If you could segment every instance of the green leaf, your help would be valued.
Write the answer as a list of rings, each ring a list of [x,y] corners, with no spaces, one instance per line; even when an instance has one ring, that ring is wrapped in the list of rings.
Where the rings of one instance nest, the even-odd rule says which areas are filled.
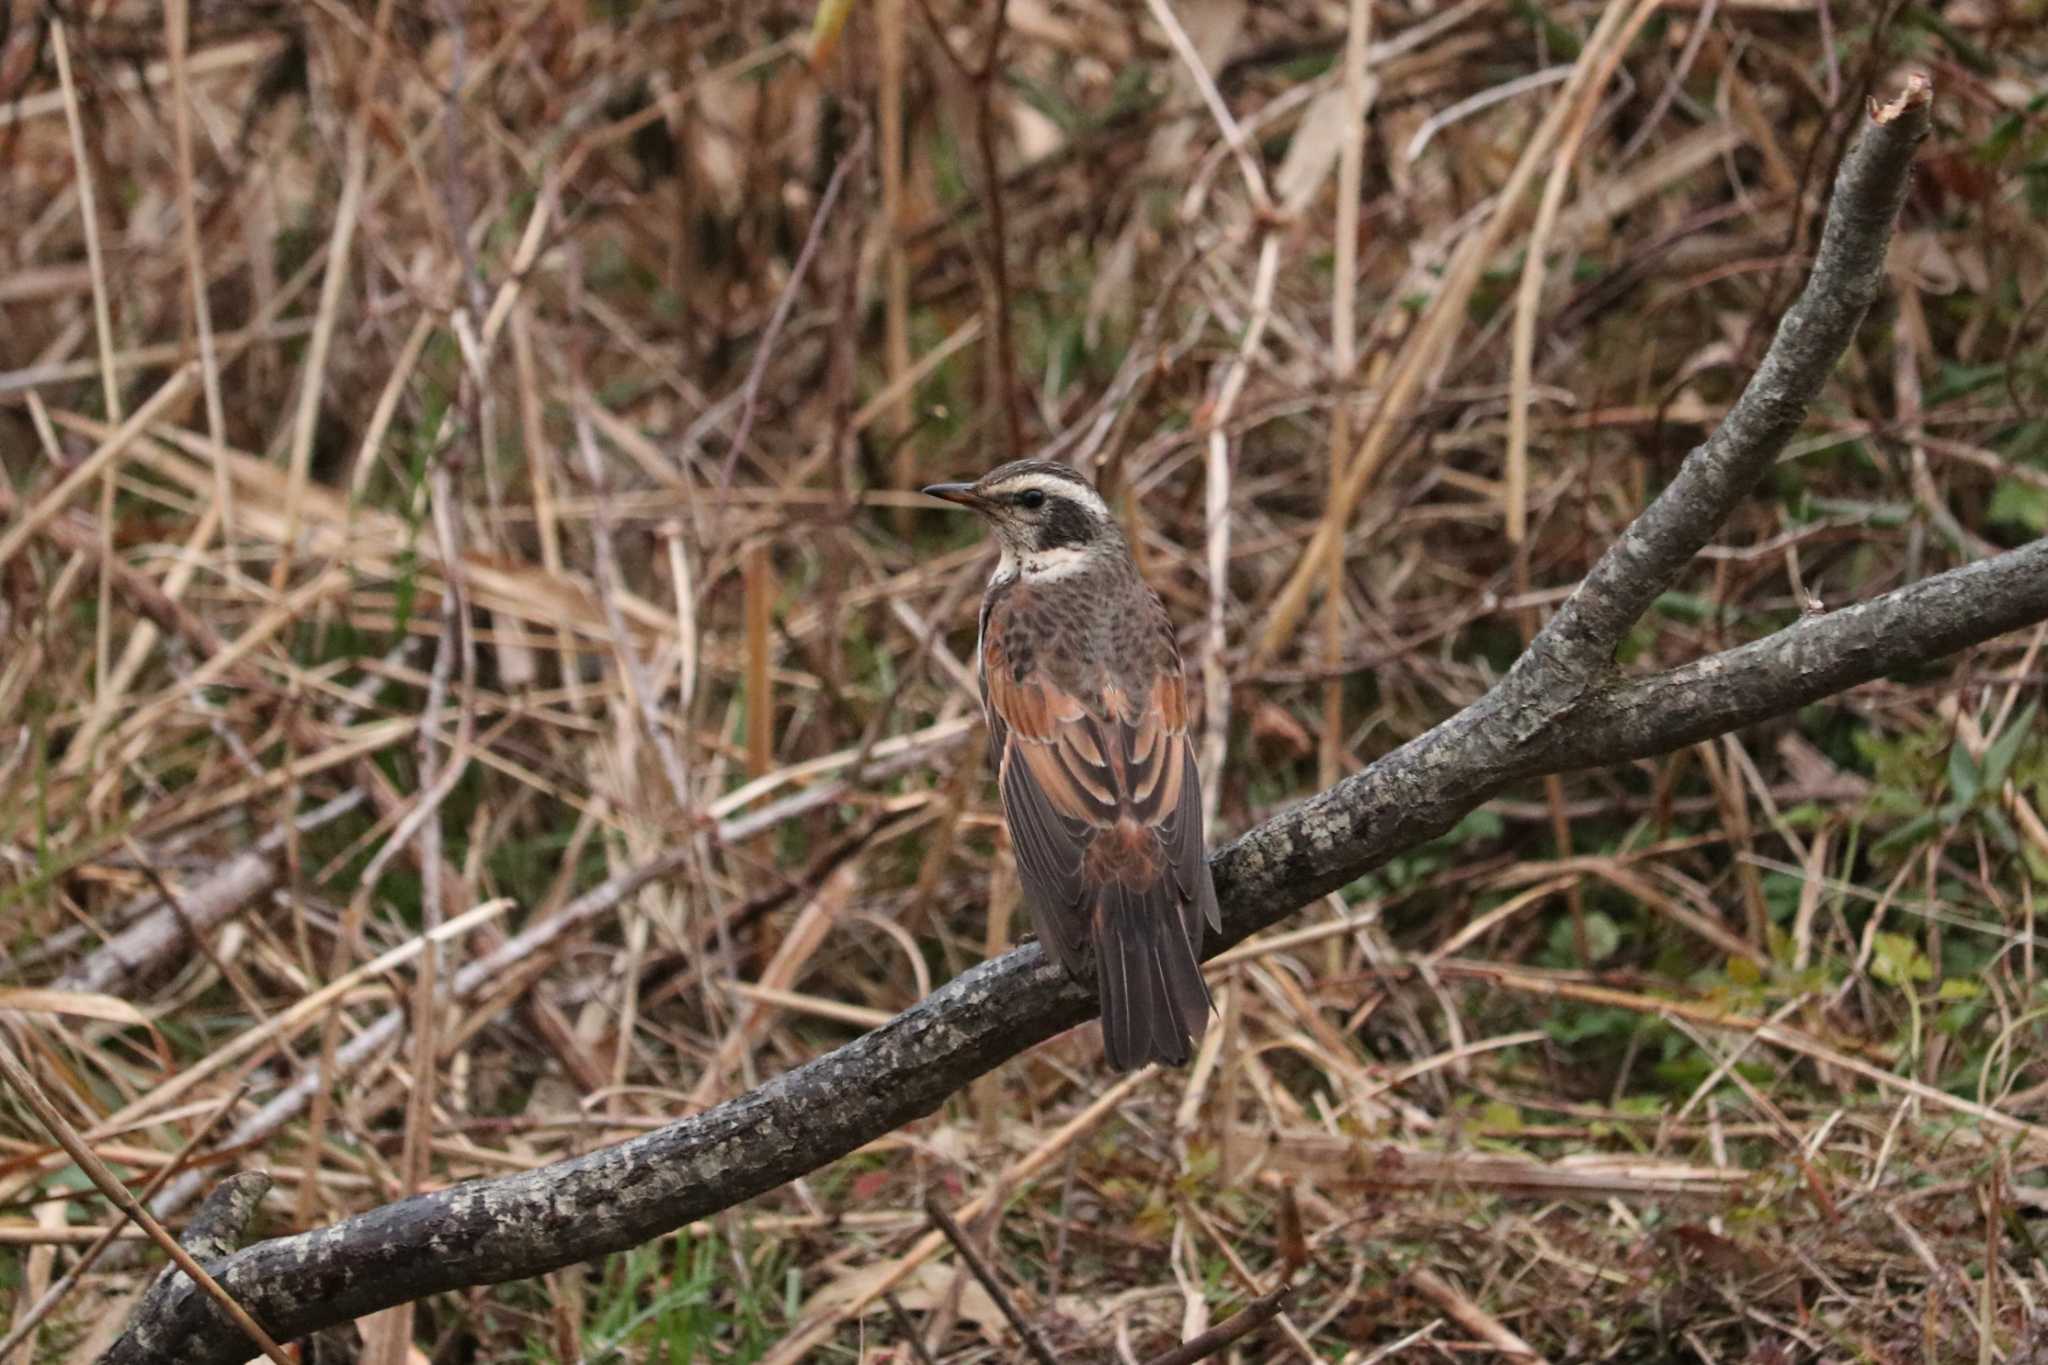
[[[1951,1037],[1964,1037],[1984,1015],[1986,1007],[1982,1002],[1962,1001],[1948,1005],[1935,1016],[1933,1025],[1936,1030]]]
[[[1567,1007],[1544,1020],[1543,1029],[1555,1042],[1567,1046],[1589,1039],[1610,1039],[1625,1038],[1638,1027],[1639,1017],[1630,1012],[1615,1009],[1575,1007]]]
[[[1612,956],[1621,947],[1622,931],[1612,918],[1597,910],[1584,915],[1585,938],[1589,959],[1586,965],[1596,964]],[[1549,936],[1549,950],[1561,961],[1577,961],[1577,929],[1569,917],[1561,917],[1552,924]]]
[[[2002,809],[1994,804],[1980,809],[1976,817],[1991,836],[1993,841],[2001,851],[2009,854],[2018,852],[2020,845],[2016,832]]]
[[[1655,599],[1652,610],[1666,616],[1685,623],[1698,623],[1711,619],[1716,612],[1716,605],[1711,599],[1695,593],[1672,590],[1661,594]]]
[[[2037,534],[2048,532],[2048,489],[2013,479],[2002,479],[1995,487],[1987,513],[1988,521],[2017,524]]]
[[[1973,803],[1981,789],[1980,772],[1975,759],[1969,754],[1967,746],[1960,742],[1954,742],[1949,749],[1948,776],[1951,792],[1958,801],[1964,804]]]
[[[2048,853],[2044,853],[2029,840],[2020,847],[2030,875],[2038,882],[2048,881]]]
[[[1994,164],[2018,146],[2026,129],[2026,123],[2021,115],[2015,112],[2005,115],[1994,122],[1990,131],[1976,149],[1976,158],[1980,164]]]
[[[1522,1116],[1517,1106],[1503,1101],[1495,1100],[1485,1104],[1477,1117],[1481,1131],[1496,1133],[1519,1133],[1523,1126]]]
[[[1983,787],[1995,794],[2002,789],[2021,746],[2032,732],[2039,701],[2032,701],[1987,748],[1983,766]]]
[[[1951,363],[1942,365],[1930,385],[1924,401],[1930,407],[1954,401],[2003,383],[2007,368],[2002,362],[1974,365]]]
[[[1598,963],[1612,956],[1620,947],[1622,935],[1619,927],[1611,917],[1599,911],[1594,911],[1584,915],[1586,936],[1593,963]]]
[[[1873,852],[1888,853],[1915,843],[1935,830],[1940,822],[1940,817],[1932,811],[1917,815],[1876,842],[1872,847]]]
[[[1903,987],[1914,981],[1932,980],[1934,967],[1913,937],[1904,934],[1880,932],[1875,938],[1873,972],[1880,980]]]

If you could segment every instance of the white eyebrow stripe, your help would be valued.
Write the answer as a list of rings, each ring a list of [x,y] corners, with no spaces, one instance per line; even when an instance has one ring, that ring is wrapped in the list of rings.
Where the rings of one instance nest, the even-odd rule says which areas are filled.
[[[1107,518],[1109,513],[1105,502],[1093,488],[1084,483],[1047,473],[1025,473],[1005,479],[991,489],[991,493],[1006,494],[1032,489],[1044,492],[1049,496],[1060,496],[1069,498],[1092,510],[1097,516]]]

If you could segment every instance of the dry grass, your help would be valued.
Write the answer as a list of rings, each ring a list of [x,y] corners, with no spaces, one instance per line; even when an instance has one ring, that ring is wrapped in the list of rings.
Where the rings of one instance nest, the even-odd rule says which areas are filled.
[[[970,651],[986,549],[908,490],[1052,444],[1114,488],[1203,677],[1215,832],[1220,839],[1469,703],[1731,398],[1798,280],[1831,168],[1866,94],[1908,61],[1934,73],[1939,114],[1894,257],[1893,288],[1798,447],[1633,646],[1637,661],[1669,664],[2041,533],[2048,523],[2042,16],[2026,3],[1343,4],[1066,0],[862,5],[813,67],[807,8],[518,0],[190,6],[109,2],[0,26],[0,783],[0,1026],[105,1160],[139,1186],[230,1106],[155,1203],[173,1225],[230,1168],[272,1170],[266,1229],[303,1227],[445,1182],[550,1162],[728,1096],[871,1025],[1010,938],[1015,895],[982,762]],[[1091,1028],[1035,1050],[910,1131],[657,1248],[365,1325],[379,1359],[747,1359],[934,1360],[1018,1359],[1018,1335],[924,1211],[952,1208],[1059,1359],[1141,1359],[1224,1318],[1301,1263],[1288,1312],[1235,1349],[1242,1360],[1469,1359],[1915,1362],[2048,1360],[2048,1268],[2032,1232],[2048,1123],[2034,905],[2048,866],[2039,632],[1680,755],[1525,791],[1214,966],[1226,1021],[1189,1073],[1107,1078]],[[111,1215],[24,1109],[0,1099],[0,1303],[30,1304]],[[87,1356],[150,1268],[122,1241],[37,1332],[30,1360]],[[1354,239],[1335,242],[1337,184],[1362,181]],[[1347,91],[1345,24],[1371,11],[1370,44]]]

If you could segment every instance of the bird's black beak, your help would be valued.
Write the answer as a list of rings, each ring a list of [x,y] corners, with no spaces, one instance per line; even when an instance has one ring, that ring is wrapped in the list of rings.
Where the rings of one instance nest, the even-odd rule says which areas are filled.
[[[983,505],[983,500],[975,493],[975,485],[963,482],[948,482],[926,486],[921,491],[925,495],[977,510]]]

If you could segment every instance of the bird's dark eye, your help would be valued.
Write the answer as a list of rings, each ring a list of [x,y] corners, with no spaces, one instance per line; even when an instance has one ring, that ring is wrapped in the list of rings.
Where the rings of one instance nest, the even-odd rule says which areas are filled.
[[[1016,503],[1026,509],[1037,509],[1043,506],[1047,499],[1046,493],[1039,489],[1027,489],[1016,495]]]

